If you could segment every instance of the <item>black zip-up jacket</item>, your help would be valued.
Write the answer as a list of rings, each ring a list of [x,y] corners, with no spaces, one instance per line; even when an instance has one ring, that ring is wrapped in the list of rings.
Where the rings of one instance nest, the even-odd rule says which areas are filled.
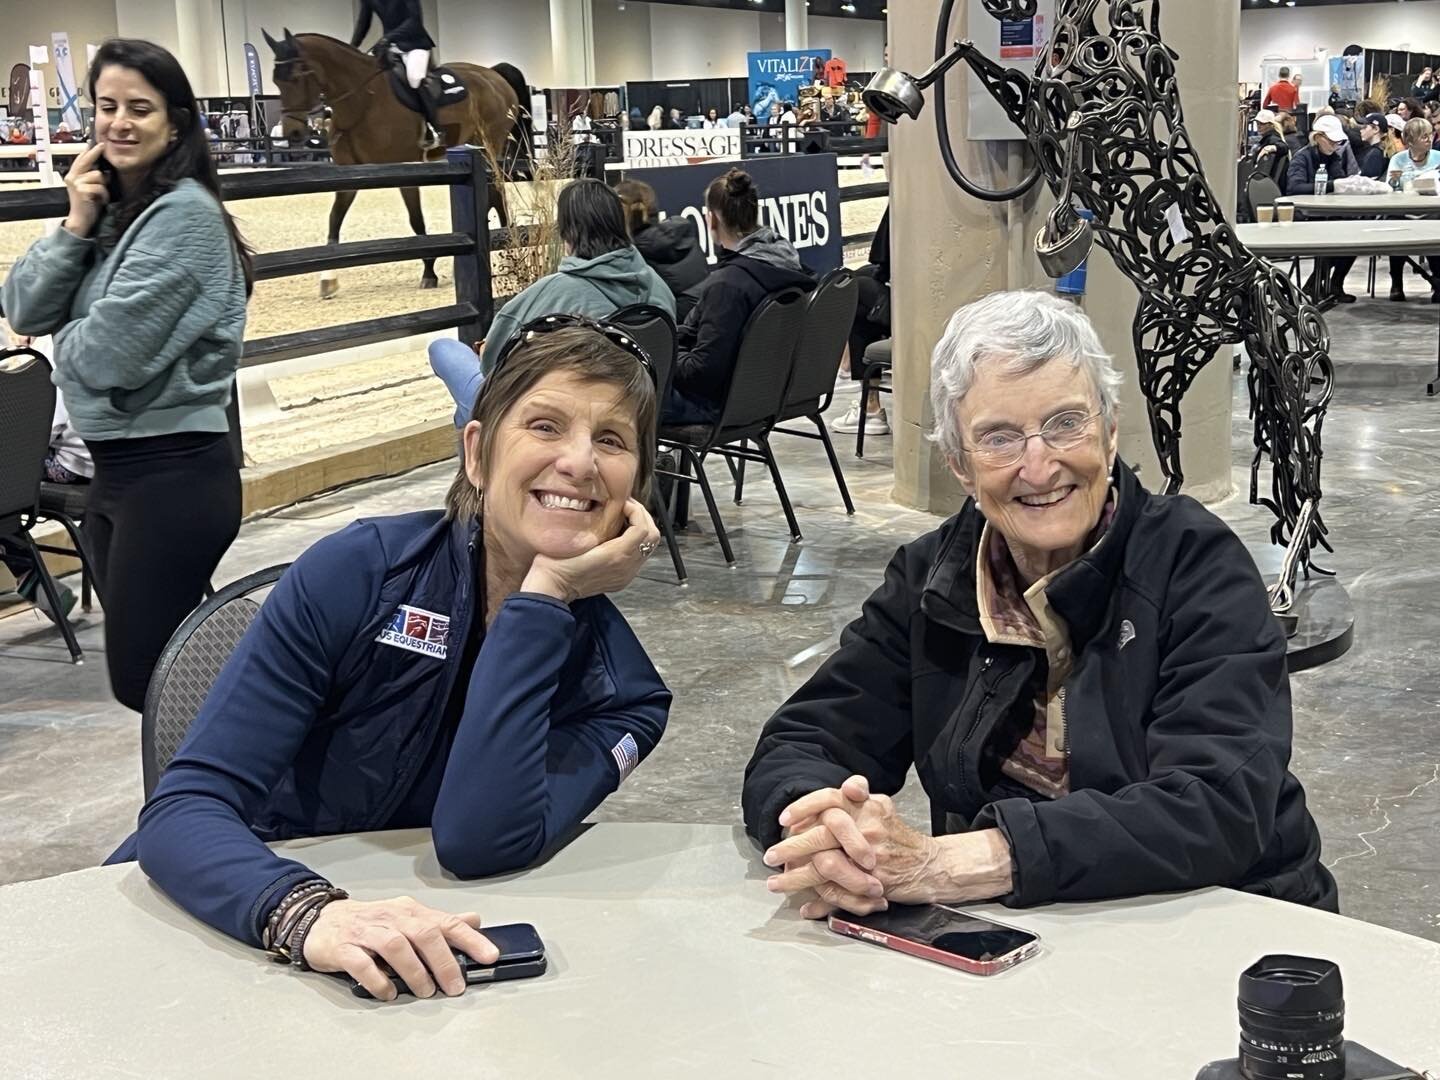
[[[1285,185],[1291,159],[1291,149],[1284,137],[1272,128],[1265,133],[1256,149],[1256,158],[1259,170],[1273,181],[1283,192]],[[1267,147],[1272,148],[1271,152],[1262,157],[1258,155]]]
[[[352,47],[359,48],[369,30],[373,18],[378,17],[382,25],[382,36],[396,48],[403,52],[421,48],[434,49],[435,43],[424,27],[420,0],[360,0],[356,23],[351,40]]]
[[[791,268],[738,252],[722,249],[716,266],[703,283],[695,306],[679,329],[676,367],[674,377],[676,390],[695,402],[722,408],[747,321],[767,296],[793,286],[807,291],[815,287],[815,278],[797,263]]]
[[[1038,649],[988,643],[978,620],[975,568],[983,518],[972,501],[939,529],[902,548],[827,662],[766,724],[747,770],[742,799],[747,831],[764,847],[779,840],[778,812],[799,795],[863,774],[877,793],[896,793],[913,763],[930,800],[935,835],[997,827],[1009,841],[1015,869],[1009,906],[1091,900],[1221,885],[1336,911],[1337,886],[1320,861],[1320,838],[1299,782],[1288,770],[1292,728],[1284,635],[1268,607],[1265,587],[1244,545],[1225,524],[1187,496],[1153,496],[1122,463],[1114,470],[1119,502],[1109,530],[1095,548],[1057,575],[1046,596],[1068,626],[1076,659],[1062,690],[1071,793],[1050,800],[1005,777],[1000,767],[1033,721]]]
[[[677,319],[682,322],[691,305],[682,314],[679,310],[682,295],[704,282],[710,270],[701,247],[697,225],[692,219],[677,215],[662,221],[648,223],[633,234],[632,242],[646,262],[662,279],[677,299]]]
[[[1326,193],[1333,193],[1335,180],[1357,174],[1359,170],[1353,155],[1349,151],[1348,143],[1342,143],[1335,153],[1327,156],[1322,154],[1317,146],[1312,144],[1292,156],[1284,187],[1286,195],[1314,195],[1314,184],[1319,168],[1323,165],[1327,171]]]

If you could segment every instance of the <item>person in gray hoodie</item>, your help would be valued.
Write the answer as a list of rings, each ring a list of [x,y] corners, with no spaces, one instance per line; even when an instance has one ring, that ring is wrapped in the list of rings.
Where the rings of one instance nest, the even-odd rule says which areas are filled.
[[[241,487],[228,416],[253,277],[249,252],[219,198],[219,185],[196,98],[176,57],[151,42],[114,38],[100,47],[88,73],[89,96],[96,106],[95,145],[75,160],[65,178],[70,208],[61,228],[37,241],[14,265],[0,293],[0,305],[17,334],[54,334],[54,380],[95,463],[82,534],[104,610],[106,660],[112,689],[120,703],[140,712],[159,653],[184,618],[202,599],[207,583],[240,527]]]
[[[602,181],[587,178],[572,181],[560,194],[557,204],[557,228],[566,253],[556,272],[540,278],[505,304],[493,319],[484,341],[473,346],[443,337],[432,342],[428,350],[432,368],[445,383],[457,402],[457,426],[462,426],[483,380],[493,369],[498,355],[519,327],[548,314],[580,314],[602,319],[622,308],[639,303],[653,304],[675,317],[675,299],[669,288],[631,243],[620,198]]]

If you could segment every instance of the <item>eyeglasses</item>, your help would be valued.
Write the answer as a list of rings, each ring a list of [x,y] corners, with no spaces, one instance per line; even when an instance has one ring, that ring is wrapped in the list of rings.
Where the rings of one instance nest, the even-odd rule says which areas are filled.
[[[1066,411],[1051,417],[1037,432],[1028,435],[1012,430],[998,430],[984,434],[975,447],[962,447],[963,451],[988,465],[1001,467],[1013,464],[1022,458],[1031,439],[1039,437],[1053,450],[1068,450],[1082,443],[1086,437],[1094,420],[1102,414],[1099,410],[1088,415],[1078,411]]]
[[[658,390],[658,377],[650,356],[628,332],[618,326],[575,314],[551,314],[531,321],[517,330],[502,348],[486,382],[491,382],[496,374],[519,347],[532,341],[538,336],[566,329],[581,328],[600,334],[636,359]]]

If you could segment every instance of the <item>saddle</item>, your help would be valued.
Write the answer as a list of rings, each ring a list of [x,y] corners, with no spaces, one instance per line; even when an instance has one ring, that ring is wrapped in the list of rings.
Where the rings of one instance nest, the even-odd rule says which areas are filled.
[[[468,91],[458,76],[444,66],[431,67],[418,91],[410,88],[406,75],[402,53],[392,47],[387,47],[382,51],[376,51],[379,62],[385,67],[392,90],[399,102],[411,110],[425,117],[426,111],[420,95],[424,95],[433,115],[441,108],[467,100]]]

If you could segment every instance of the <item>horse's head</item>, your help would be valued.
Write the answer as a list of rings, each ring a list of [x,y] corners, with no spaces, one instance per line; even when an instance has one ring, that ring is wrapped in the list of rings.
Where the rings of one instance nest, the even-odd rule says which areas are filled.
[[[297,145],[309,135],[309,116],[321,106],[322,86],[317,72],[307,59],[300,41],[286,28],[283,39],[277,41],[262,29],[262,34],[274,54],[275,62],[272,77],[280,93],[283,131],[286,139]]]

